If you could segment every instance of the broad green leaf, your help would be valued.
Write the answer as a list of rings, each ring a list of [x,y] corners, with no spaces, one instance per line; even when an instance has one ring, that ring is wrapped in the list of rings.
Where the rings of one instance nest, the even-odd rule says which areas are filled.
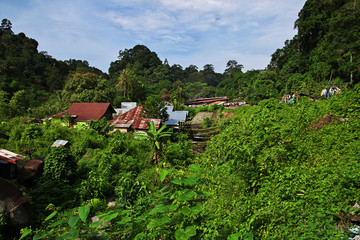
[[[146,240],[147,238],[146,233],[142,232],[136,235],[134,240]]]
[[[197,195],[195,192],[190,191],[188,192],[184,192],[179,194],[177,198],[177,200],[182,201],[187,201],[193,199],[193,197]]]
[[[74,228],[76,224],[77,224],[79,220],[79,216],[71,216],[68,221],[69,226],[72,228]]]
[[[197,182],[198,178],[197,180],[197,177],[192,176],[191,178],[187,178],[183,180],[183,184],[186,186],[194,186]]]
[[[154,219],[150,219],[150,223],[146,226],[150,229],[157,228],[155,227],[161,226],[170,222],[172,220],[169,217],[165,216],[165,217]]]
[[[183,183],[182,179],[177,178],[175,179],[174,179],[171,181],[173,184],[182,185]]]
[[[96,228],[102,224],[102,223],[99,219],[99,221],[94,222],[89,225],[90,228]]]
[[[102,222],[109,222],[117,217],[118,217],[119,213],[113,213],[113,214],[106,216],[102,219]]]
[[[196,235],[196,228],[194,226],[190,226],[188,227],[184,230],[185,229],[180,229],[176,230],[175,235],[176,240],[187,240],[191,237]]]
[[[61,220],[59,221],[57,221],[55,222],[48,226],[51,228],[53,228],[63,223],[63,221]]]
[[[83,206],[79,208],[79,216],[81,220],[85,223],[89,213],[90,213],[90,206]]]
[[[202,207],[198,205],[192,207],[191,208],[187,206],[185,206],[180,210],[184,215],[189,216],[193,216],[201,212],[202,211]]]
[[[131,222],[132,218],[130,217],[122,217],[121,221],[115,222],[118,224],[125,224],[129,222]]]
[[[44,221],[47,221],[54,217],[58,212],[56,210],[50,214]]]
[[[44,233],[42,234],[38,234],[33,237],[33,240],[37,240],[45,238],[48,236],[48,233]]]
[[[155,206],[149,213],[151,215],[153,215],[159,213],[163,213],[167,211],[168,210],[168,206],[164,205],[157,205],[159,206]]]
[[[190,207],[186,206],[185,206],[181,208],[181,213],[182,213],[187,216],[190,216],[191,214],[191,212]]]
[[[254,236],[252,232],[248,233],[245,233],[243,237],[244,240],[253,240],[254,238]]]
[[[66,233],[61,236],[60,235],[60,239],[68,239],[72,240],[77,239],[80,232],[80,230],[73,230],[73,231]]]
[[[19,240],[23,239],[24,238],[30,234],[31,232],[32,234],[32,229],[30,229],[26,228],[21,236]]]
[[[159,173],[160,177],[160,181],[163,182],[167,175],[173,171],[172,169],[163,169],[161,170],[160,171],[160,175]]]
[[[201,171],[202,170],[200,166],[197,164],[191,164],[188,168],[189,170],[196,171]]]
[[[191,215],[195,215],[201,212],[203,209],[200,205],[195,205],[197,206],[193,206],[191,209],[191,210],[193,214]]]
[[[239,232],[237,233],[232,234],[226,238],[228,239],[226,240],[238,240],[239,238],[242,234]]]

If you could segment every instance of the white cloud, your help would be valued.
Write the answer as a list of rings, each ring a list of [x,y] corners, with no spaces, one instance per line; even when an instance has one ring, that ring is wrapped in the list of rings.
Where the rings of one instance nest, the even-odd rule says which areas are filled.
[[[41,49],[47,51],[54,57],[62,60],[72,58],[87,60],[106,72],[111,62],[115,60],[119,50],[132,47],[137,44],[144,44],[161,56],[163,61],[165,57],[172,63],[184,64],[183,68],[193,63],[200,68],[206,64],[213,63],[217,71],[223,71],[228,60],[232,59],[236,60],[247,68],[264,68],[269,61],[270,55],[278,48],[282,47],[285,40],[290,38],[294,35],[293,24],[305,0],[156,0],[55,0],[51,1],[43,0],[15,1],[11,0],[1,0],[0,5],[0,14],[12,20],[14,32],[22,32],[38,41]]]

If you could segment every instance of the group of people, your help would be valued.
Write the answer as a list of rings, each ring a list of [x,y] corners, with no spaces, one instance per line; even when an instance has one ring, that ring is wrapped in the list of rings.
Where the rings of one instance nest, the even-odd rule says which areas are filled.
[[[296,94],[291,94],[293,95],[289,94],[285,94],[287,95],[284,95],[281,101],[287,103],[295,103],[296,98]]]
[[[341,92],[341,89],[337,87],[326,87],[328,88],[324,88],[321,93],[321,97],[322,95],[326,100],[326,98],[330,98],[331,96],[335,96]]]
[[[223,104],[225,105],[223,106],[228,107],[238,107],[246,104],[246,102],[228,102]]]

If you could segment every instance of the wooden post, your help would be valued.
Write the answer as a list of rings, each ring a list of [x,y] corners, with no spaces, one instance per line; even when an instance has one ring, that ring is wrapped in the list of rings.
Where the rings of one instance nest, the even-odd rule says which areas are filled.
[[[296,101],[298,104],[299,100],[299,93],[300,92],[296,91]]]

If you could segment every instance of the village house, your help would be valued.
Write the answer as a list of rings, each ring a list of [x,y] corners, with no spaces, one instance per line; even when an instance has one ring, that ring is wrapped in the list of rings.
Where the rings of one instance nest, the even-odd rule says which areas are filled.
[[[131,131],[142,132],[148,130],[147,123],[154,122],[156,129],[159,129],[161,124],[162,119],[160,119],[145,118],[141,116],[144,115],[144,111],[142,106],[138,106],[115,118],[111,120],[110,121],[111,124],[115,126],[114,131],[118,130],[122,132],[127,132]]]
[[[10,151],[4,149],[0,149],[0,177],[7,179],[12,179],[16,177],[17,171],[17,161],[26,157],[23,156]]]
[[[52,122],[57,122],[70,127],[75,127],[81,129],[88,125],[91,120],[99,120],[104,117],[108,120],[111,120],[113,115],[115,112],[114,108],[112,107],[110,103],[73,103],[68,110],[61,113],[56,114],[52,116]]]

